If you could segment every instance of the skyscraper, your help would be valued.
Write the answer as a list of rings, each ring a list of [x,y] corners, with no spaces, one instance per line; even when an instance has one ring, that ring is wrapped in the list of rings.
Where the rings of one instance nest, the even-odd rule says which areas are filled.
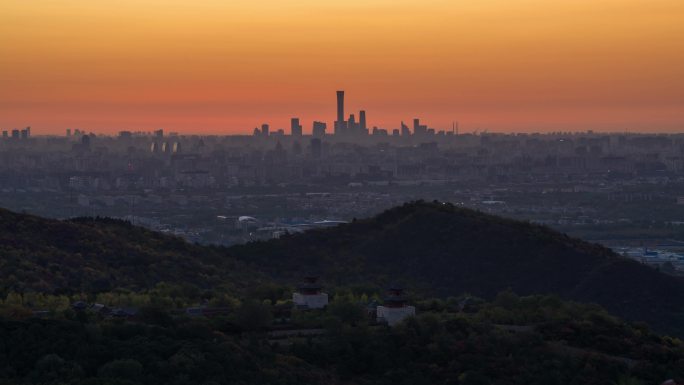
[[[335,123],[335,135],[343,134],[346,130],[346,123],[344,119],[344,91],[339,90],[341,91],[337,91],[337,119]]]
[[[344,120],[344,91],[337,91],[337,121],[339,122],[343,122]]]
[[[268,124],[262,124],[261,128],[261,132],[262,136],[269,136],[269,131],[270,129]]]
[[[411,134],[409,127],[402,121],[401,124],[401,135],[404,136],[410,136]]]
[[[313,124],[312,134],[314,137],[321,138],[325,137],[326,133],[326,130],[327,126],[325,122],[314,121]]]
[[[427,134],[428,129],[427,125],[421,125],[420,123],[420,119],[416,118],[413,121],[413,134],[417,136],[423,136]]]
[[[291,135],[294,136],[301,136],[302,134],[302,125],[300,125],[300,121],[299,118],[291,118]]]
[[[359,127],[361,131],[365,133],[366,129],[367,131],[366,118],[366,114],[365,110],[361,110],[359,113]]]

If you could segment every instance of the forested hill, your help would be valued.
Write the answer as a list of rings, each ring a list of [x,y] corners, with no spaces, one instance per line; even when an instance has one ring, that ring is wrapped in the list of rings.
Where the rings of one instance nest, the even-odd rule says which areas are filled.
[[[295,283],[307,272],[319,272],[327,286],[358,284],[380,288],[394,282],[405,283],[415,292],[427,295],[452,296],[468,293],[489,298],[508,288],[522,295],[553,293],[569,299],[599,303],[615,314],[631,320],[644,320],[658,330],[684,336],[684,282],[616,255],[608,249],[565,236],[542,226],[497,217],[441,203],[415,202],[388,210],[375,217],[328,229],[316,230],[271,241],[224,248],[193,245],[181,239],[147,230],[119,220],[83,218],[65,221],[54,220],[0,210],[0,293],[38,291],[52,293],[94,293],[119,288],[148,289],[162,282],[202,289],[220,288],[229,292],[256,285],[274,278],[288,285]]]
[[[140,289],[149,288],[160,282],[169,282],[207,288],[219,285],[243,285],[256,279],[256,275],[225,255],[222,249],[193,245],[181,239],[140,228],[122,220],[83,218],[64,221],[47,219],[0,209],[0,292],[14,292],[37,291],[51,293],[99,292],[117,288]]]
[[[680,326],[684,309],[684,281],[622,257],[601,246],[568,237],[543,226],[497,217],[447,204],[416,202],[390,209],[375,217],[328,229],[316,230],[266,242],[257,242],[229,248],[230,254],[277,278],[292,278],[306,271],[315,271],[334,284],[385,284],[395,281],[404,282],[433,294],[447,296],[466,292],[490,298],[499,291],[509,288],[519,294],[554,293],[570,299],[599,303],[615,314],[633,320],[645,321],[660,330],[683,335],[684,329]]]

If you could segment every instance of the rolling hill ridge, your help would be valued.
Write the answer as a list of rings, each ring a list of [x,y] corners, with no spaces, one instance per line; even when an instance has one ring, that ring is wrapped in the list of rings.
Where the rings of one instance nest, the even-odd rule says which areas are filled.
[[[572,238],[543,226],[494,216],[444,203],[414,202],[390,209],[372,218],[360,220],[333,228],[310,231],[266,242],[258,242],[232,247],[228,251],[231,255],[276,278],[297,276],[304,269],[317,271],[328,280],[340,284],[362,284],[369,281],[387,283],[398,280],[432,295],[447,296],[468,293],[489,298],[508,288],[519,294],[550,293],[569,299],[600,304],[615,314],[634,321],[645,321],[657,329],[682,334],[684,330],[679,327],[684,309],[684,280],[667,275],[616,254],[604,247]]]
[[[231,285],[236,287],[259,279],[253,271],[243,267],[235,260],[227,257],[221,248],[202,246],[191,244],[182,239],[134,226],[125,221],[105,218],[77,218],[63,221],[0,210],[0,291],[5,292],[10,290],[18,292],[33,291],[56,293],[100,292],[120,288],[139,290],[149,288],[160,282],[173,282],[208,288],[218,285]]]
[[[257,242],[225,248],[190,244],[178,238],[147,230],[119,220],[96,218],[83,218],[61,221],[0,210],[0,293],[36,291],[55,293],[101,292],[121,288],[143,291],[163,281],[209,290],[218,286],[235,293],[262,283],[277,282],[290,286],[308,272],[318,273],[327,286],[360,285],[379,287],[398,282],[423,295],[447,297],[465,293],[490,298],[508,288],[521,295],[554,294],[566,299],[598,303],[614,314],[633,321],[644,321],[660,332],[683,335],[684,280],[667,275],[617,255],[604,247],[569,237],[542,226],[493,216],[443,203],[412,202],[386,211],[374,217],[331,228],[310,231],[264,242]]]

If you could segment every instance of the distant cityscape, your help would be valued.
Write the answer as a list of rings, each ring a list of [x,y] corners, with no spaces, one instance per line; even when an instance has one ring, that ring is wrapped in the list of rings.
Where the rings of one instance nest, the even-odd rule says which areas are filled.
[[[334,123],[334,131],[331,133],[327,131],[327,122],[313,121],[311,131],[311,137],[320,139],[333,137],[349,140],[362,140],[369,135],[375,137],[385,137],[389,136],[398,137],[413,137],[417,140],[427,140],[433,137],[453,136],[458,134],[458,124],[454,122],[450,131],[437,130],[421,123],[419,118],[413,118],[413,131],[402,120],[399,128],[390,130],[373,126],[370,130],[367,125],[365,110],[359,111],[358,120],[353,112],[345,121],[345,91],[337,91],[337,118]],[[258,127],[254,127],[253,136],[258,137],[283,137],[287,135],[284,128],[272,130],[270,124],[265,123]],[[152,136],[159,139],[164,139],[164,129],[160,129],[152,131],[120,131],[118,137],[127,138],[142,136]],[[2,135],[3,139],[28,139],[31,135],[31,126],[23,129],[3,130]],[[293,117],[290,121],[290,128],[289,135],[293,137],[304,137],[303,128],[298,117]],[[178,148],[173,148],[174,143],[163,141],[161,143],[153,142],[153,151],[172,152],[177,152]],[[81,129],[66,129],[66,137],[76,137],[93,136],[93,134]],[[180,135],[176,132],[171,132],[168,136],[174,138]]]
[[[345,117],[344,91],[337,91],[337,118],[330,134],[325,122],[313,121],[311,134],[304,134],[300,118],[292,117],[289,135],[282,129],[272,130],[267,123],[254,129],[253,135],[181,135],[177,133],[121,131],[117,136],[94,135],[82,129],[67,130],[64,136],[32,136],[30,127],[3,132],[0,142],[0,207],[60,218],[79,216],[110,216],[128,219],[135,223],[203,243],[229,244],[275,237],[313,227],[328,226],[367,216],[403,202],[419,199],[447,201],[488,212],[544,224],[586,239],[599,241],[636,258],[646,258],[658,249],[660,265],[664,255],[679,269],[684,237],[684,134],[597,133],[591,132],[533,134],[459,133],[456,123],[450,131],[432,129],[414,118],[411,128],[402,122],[399,129],[368,128],[366,110]]]

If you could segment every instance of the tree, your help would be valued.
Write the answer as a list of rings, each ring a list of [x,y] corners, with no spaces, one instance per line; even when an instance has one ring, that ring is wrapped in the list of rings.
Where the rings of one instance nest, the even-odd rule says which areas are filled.
[[[269,307],[261,303],[254,301],[246,301],[235,312],[235,323],[244,330],[255,331],[262,330],[270,326],[273,321],[273,316]]]
[[[140,309],[139,314],[140,320],[145,323],[165,327],[169,327],[173,325],[173,318],[163,309],[157,306],[147,306]]]
[[[329,314],[339,319],[341,322],[354,325],[361,321],[365,318],[364,310],[362,307],[355,303],[343,299],[341,300],[337,300],[330,304],[327,309]]]
[[[117,379],[135,381],[139,380],[142,375],[143,367],[138,361],[131,359],[122,359],[118,360],[110,361],[98,369],[98,377],[105,378]]]
[[[49,354],[44,356],[36,362],[34,369],[30,375],[32,382],[44,384],[51,383],[67,383],[71,380],[77,379],[83,377],[83,371],[79,365],[65,360],[57,354]]]

